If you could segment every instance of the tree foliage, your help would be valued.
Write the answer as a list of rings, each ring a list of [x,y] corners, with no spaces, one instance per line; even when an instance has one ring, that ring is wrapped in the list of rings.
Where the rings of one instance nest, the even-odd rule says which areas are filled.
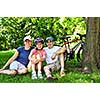
[[[85,31],[86,27],[85,22],[85,18],[79,17],[1,17],[0,20],[0,50],[6,50],[15,48],[19,46],[23,45],[23,40],[24,36],[29,35],[31,35],[33,39],[39,37],[43,37],[44,39],[48,36],[52,36],[58,41],[62,40],[60,38],[60,37],[65,35],[72,34],[75,32],[79,32],[83,34]]]

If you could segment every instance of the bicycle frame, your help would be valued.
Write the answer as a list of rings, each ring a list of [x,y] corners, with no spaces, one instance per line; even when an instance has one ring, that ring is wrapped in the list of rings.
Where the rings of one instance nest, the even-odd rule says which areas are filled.
[[[63,47],[64,46],[65,46],[67,50],[66,49],[65,56],[65,61],[68,57],[70,59],[68,60],[73,59],[75,58],[75,54],[77,54],[77,58],[78,62],[80,58],[81,60],[80,53],[83,49],[83,47],[84,41],[83,43],[82,38],[86,36],[87,35],[82,35],[78,33],[78,35],[81,37],[71,41],[68,41],[69,40],[67,39],[71,37],[65,37],[65,38],[67,41],[64,41]],[[77,44],[71,48],[70,46],[72,44],[70,43],[74,43],[77,42]],[[77,53],[76,52],[77,50]]]

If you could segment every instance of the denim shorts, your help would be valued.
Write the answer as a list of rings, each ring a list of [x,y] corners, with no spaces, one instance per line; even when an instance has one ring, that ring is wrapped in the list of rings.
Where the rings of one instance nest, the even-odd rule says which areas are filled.
[[[26,69],[26,67],[24,65],[17,61],[13,61],[10,65],[10,69],[19,70]]]

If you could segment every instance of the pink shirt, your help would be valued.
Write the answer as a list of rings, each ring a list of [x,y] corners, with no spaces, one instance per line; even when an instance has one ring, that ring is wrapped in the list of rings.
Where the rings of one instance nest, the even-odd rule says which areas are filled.
[[[44,49],[42,49],[39,54],[40,56],[41,57],[47,56],[46,55],[46,53]],[[33,55],[37,55],[38,53],[36,49],[36,48],[31,51]]]

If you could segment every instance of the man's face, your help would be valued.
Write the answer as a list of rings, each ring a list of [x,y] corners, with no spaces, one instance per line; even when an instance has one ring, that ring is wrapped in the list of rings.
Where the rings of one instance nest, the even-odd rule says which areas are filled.
[[[46,43],[48,47],[48,48],[52,48],[54,46],[54,42],[50,40],[49,39]]]

